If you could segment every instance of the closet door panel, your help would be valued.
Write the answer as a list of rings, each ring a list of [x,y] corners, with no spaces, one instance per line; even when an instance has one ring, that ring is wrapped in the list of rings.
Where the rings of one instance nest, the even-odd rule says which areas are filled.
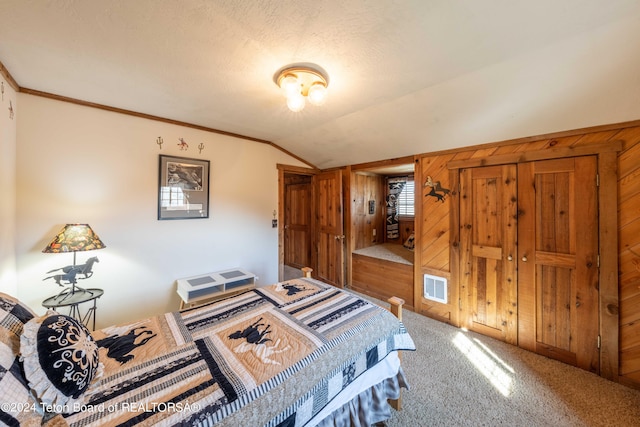
[[[342,172],[337,170],[318,174],[313,177],[313,209],[314,214],[312,218],[315,232],[314,242],[315,246],[316,271],[314,273],[315,277],[325,282],[340,288],[344,287],[345,268],[344,253],[345,239],[343,221]]]
[[[596,184],[597,164],[595,156],[521,163],[518,168],[518,192],[519,206],[518,239],[519,254],[518,265],[519,312],[518,343],[522,347],[597,373],[599,366],[598,333],[599,329],[597,252],[598,245],[597,188]]]
[[[511,165],[463,169],[461,173],[461,186],[460,231],[462,255],[461,270],[461,303],[462,319],[467,328],[513,344],[517,343],[517,316],[516,235],[517,230],[516,165]]]

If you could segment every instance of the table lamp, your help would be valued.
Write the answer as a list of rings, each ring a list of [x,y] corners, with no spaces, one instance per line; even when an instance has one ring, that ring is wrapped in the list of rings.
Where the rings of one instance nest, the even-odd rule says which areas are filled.
[[[54,279],[59,286],[72,285],[62,290],[58,296],[65,294],[75,294],[78,290],[90,292],[76,285],[78,279],[85,279],[91,277],[93,273],[92,268],[94,263],[99,261],[97,257],[90,257],[85,264],[76,265],[76,252],[81,251],[86,251],[105,248],[106,246],[88,224],[67,224],[42,251],[44,253],[52,253],[73,252],[73,265],[47,271],[47,275],[61,269],[62,273],[49,276],[42,280]]]

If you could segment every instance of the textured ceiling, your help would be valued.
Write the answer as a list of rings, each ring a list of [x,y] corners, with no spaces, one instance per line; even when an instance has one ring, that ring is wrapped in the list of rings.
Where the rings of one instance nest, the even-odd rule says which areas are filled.
[[[21,87],[208,127],[269,141],[322,168],[373,161],[473,144],[640,118],[640,0],[426,0],[404,1],[380,0],[172,0],[0,0],[0,60]],[[329,99],[323,107],[308,106],[300,113],[290,112],[273,81],[274,73],[284,65],[302,62],[318,63],[330,76]]]

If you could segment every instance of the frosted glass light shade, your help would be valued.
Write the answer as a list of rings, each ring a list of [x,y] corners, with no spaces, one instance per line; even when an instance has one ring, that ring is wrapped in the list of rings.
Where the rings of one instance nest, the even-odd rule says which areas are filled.
[[[294,112],[298,112],[304,109],[305,105],[305,100],[304,96],[300,93],[294,93],[287,97],[287,105],[290,110]]]
[[[297,78],[293,75],[288,75],[282,79],[280,84],[283,95],[287,98],[296,94],[300,94],[300,85]]]
[[[307,97],[310,103],[317,106],[323,105],[326,99],[327,91],[326,87],[321,83],[315,83],[309,88]]]

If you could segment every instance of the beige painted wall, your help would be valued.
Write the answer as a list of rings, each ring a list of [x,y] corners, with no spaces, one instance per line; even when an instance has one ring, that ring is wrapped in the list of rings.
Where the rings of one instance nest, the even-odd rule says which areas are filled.
[[[51,280],[43,281],[47,271],[72,263],[72,254],[45,254],[41,252],[53,236],[68,222],[89,223],[106,245],[107,249],[77,254],[79,263],[94,255],[100,259],[91,278],[79,282],[80,286],[104,288],[106,294],[99,300],[97,328],[176,309],[179,305],[174,279],[234,267],[242,267],[257,274],[262,285],[277,281],[278,230],[271,228],[272,213],[277,207],[277,163],[305,166],[298,161],[268,145],[19,93],[20,111],[17,130],[17,155],[16,252],[20,299],[43,312],[40,302],[61,289]],[[204,219],[157,221],[158,162],[160,154],[181,156],[210,160],[210,218]],[[177,138],[184,138],[190,145],[189,151],[179,151]],[[165,140],[161,150],[155,142],[159,135]],[[205,149],[199,154],[197,146],[204,142]]]
[[[0,180],[2,187],[0,201],[0,291],[16,296],[17,292],[15,244],[15,234],[16,195],[15,191],[16,171],[15,163],[16,153],[16,126],[17,110],[16,93],[8,83],[0,75],[0,83],[3,90],[0,99]],[[10,106],[13,110],[13,118],[10,117]]]

